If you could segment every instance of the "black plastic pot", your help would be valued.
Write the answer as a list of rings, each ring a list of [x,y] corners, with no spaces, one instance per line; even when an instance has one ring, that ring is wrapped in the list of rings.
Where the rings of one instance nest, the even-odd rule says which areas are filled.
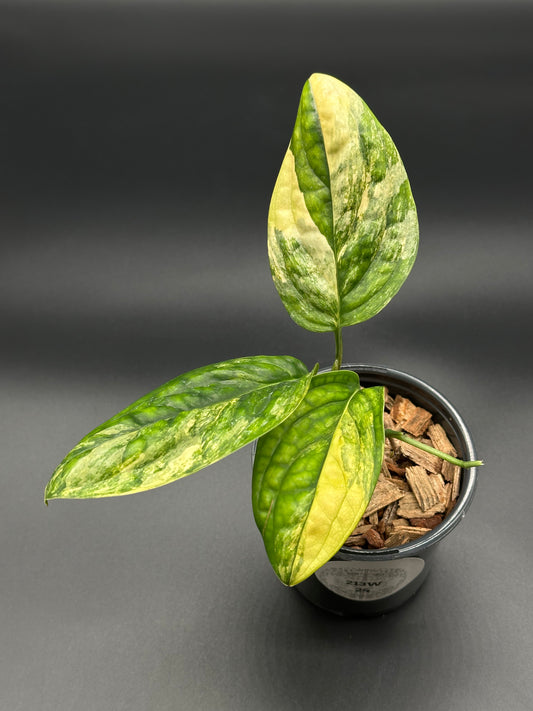
[[[436,545],[455,528],[463,518],[472,500],[476,483],[476,468],[463,469],[461,491],[455,507],[439,526],[417,540],[393,549],[359,550],[342,547],[336,555],[307,580],[295,587],[302,595],[320,608],[339,615],[373,616],[390,612],[403,604],[416,593],[428,575]],[[386,367],[348,364],[342,368],[354,370],[359,376],[362,386],[382,385],[387,386],[393,394],[399,394],[410,398],[415,404],[432,412],[434,421],[442,425],[458,453],[458,457],[464,460],[476,460],[473,444],[466,425],[454,407],[438,392],[422,381],[412,376]]]

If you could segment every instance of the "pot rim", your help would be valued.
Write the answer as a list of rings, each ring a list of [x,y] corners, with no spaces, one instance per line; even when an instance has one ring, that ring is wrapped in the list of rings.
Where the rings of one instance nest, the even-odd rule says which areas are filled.
[[[463,469],[460,495],[454,508],[437,527],[414,541],[393,548],[385,549],[356,550],[343,545],[336,555],[343,559],[358,560],[380,559],[384,560],[415,555],[442,540],[460,523],[471,503],[477,482],[477,467]],[[341,369],[352,370],[365,379],[370,380],[374,378],[395,380],[400,387],[414,391],[414,397],[416,401],[416,391],[420,391],[438,405],[437,412],[432,413],[446,421],[457,437],[463,450],[461,454],[465,460],[476,460],[477,458],[471,436],[463,419],[454,406],[437,390],[422,380],[410,374],[382,365],[343,363]],[[328,372],[328,368],[319,372]]]

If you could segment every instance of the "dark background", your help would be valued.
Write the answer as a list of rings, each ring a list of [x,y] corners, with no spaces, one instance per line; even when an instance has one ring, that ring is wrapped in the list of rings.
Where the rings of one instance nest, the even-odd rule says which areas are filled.
[[[10,711],[330,709],[525,711],[533,708],[532,655],[531,395],[531,176],[533,105],[533,2],[195,2],[0,2],[1,257],[0,261],[1,397],[0,709]],[[58,461],[90,429],[145,392],[188,369],[246,354],[289,354],[326,367],[335,357],[332,335],[307,333],[290,321],[271,283],[266,252],[266,215],[272,187],[290,136],[303,82],[314,71],[330,73],[352,86],[367,102],[394,138],[408,171],[419,210],[422,243],[413,272],[393,302],[375,319],[345,331],[345,360],[389,365],[427,380],[454,402],[470,427],[479,454],[484,460],[476,498],[464,522],[440,547],[433,571],[417,597],[398,612],[373,620],[340,620],[317,611],[295,592],[283,589],[270,569],[250,512],[250,448],[176,484],[135,496],[101,501],[42,503],[44,486]]]

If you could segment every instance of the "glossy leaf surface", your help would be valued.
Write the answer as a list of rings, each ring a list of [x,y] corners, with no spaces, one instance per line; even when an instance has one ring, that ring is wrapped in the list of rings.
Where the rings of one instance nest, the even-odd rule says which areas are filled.
[[[286,356],[257,356],[236,359],[204,367],[179,376],[135,402],[86,436],[66,457],[54,473],[46,489],[45,498],[88,498],[128,494],[161,486],[200,469],[222,458],[260,436],[283,421],[304,397],[312,376],[298,359]]]
[[[361,388],[357,374],[342,369],[315,376],[303,401],[287,420],[259,440],[254,463],[252,495],[255,520],[263,536],[266,550],[275,572],[286,585],[299,584],[332,557],[343,544],[365,511],[377,481],[383,456],[384,434],[383,418],[384,392],[382,387]]]
[[[321,74],[313,74],[304,86],[292,137],[273,191],[268,220],[268,239],[271,270],[276,287],[291,317],[300,325],[312,331],[329,331],[363,321],[375,315],[389,302],[405,280],[415,259],[418,243],[418,224],[415,206],[406,172],[393,141],[361,98],[347,86],[335,78]]]

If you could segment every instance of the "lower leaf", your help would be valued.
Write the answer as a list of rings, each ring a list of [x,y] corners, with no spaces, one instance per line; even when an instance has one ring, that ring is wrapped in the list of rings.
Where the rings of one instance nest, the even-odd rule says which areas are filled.
[[[278,577],[287,585],[295,585],[306,579],[337,552],[364,514],[378,478],[383,456],[384,436],[383,414],[384,391],[382,387],[361,389],[357,374],[342,369],[315,376],[303,401],[284,422],[259,440],[254,463],[252,490],[254,517],[263,537],[267,554]]]
[[[304,397],[312,376],[301,361],[288,356],[256,356],[236,359],[200,368],[180,376],[143,397],[91,432],[69,453],[55,471],[46,487],[45,500],[57,498],[91,498],[129,494],[161,486],[203,468],[237,450],[276,426],[286,418]]]

